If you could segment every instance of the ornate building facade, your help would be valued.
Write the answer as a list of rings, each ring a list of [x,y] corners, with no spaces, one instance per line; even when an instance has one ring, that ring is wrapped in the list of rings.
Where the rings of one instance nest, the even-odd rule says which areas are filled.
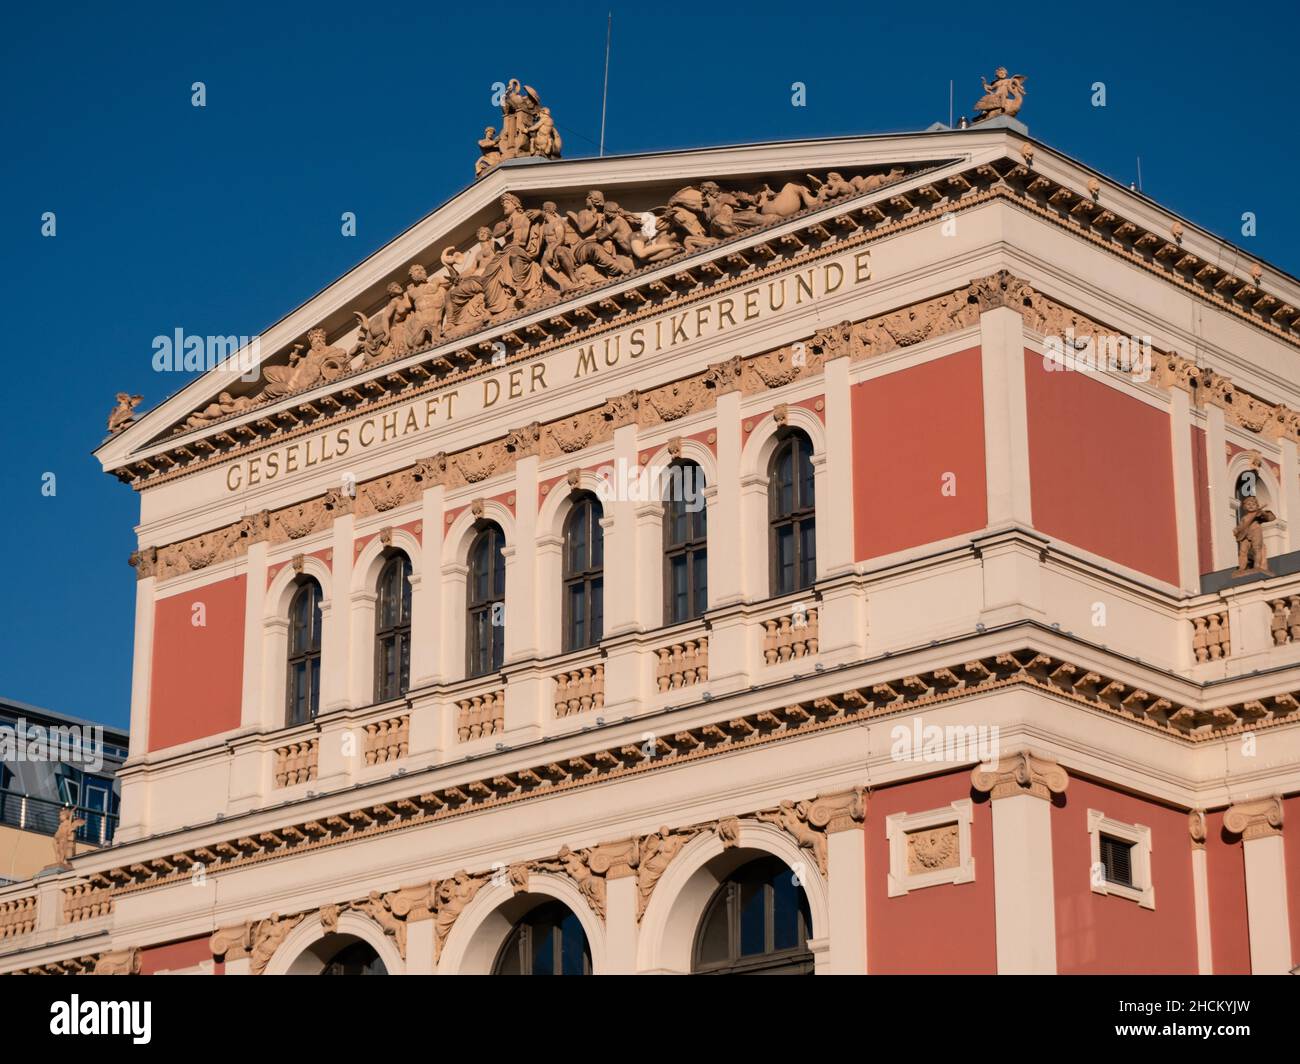
[[[124,395],[98,458],[141,496],[130,742],[116,843],[40,880],[0,888],[0,971],[517,973],[1288,972],[1300,954],[1300,593],[1300,284],[1026,135],[998,80],[972,128],[561,162],[532,89],[500,135],[490,130],[474,184],[266,332],[255,360],[216,368],[140,418]]]

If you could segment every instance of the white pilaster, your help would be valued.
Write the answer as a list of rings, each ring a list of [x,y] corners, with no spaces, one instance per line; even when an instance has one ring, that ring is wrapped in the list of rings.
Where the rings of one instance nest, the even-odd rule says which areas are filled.
[[[1023,317],[1012,308],[997,308],[981,314],[981,356],[989,527],[1010,523],[1032,527],[1025,371],[1025,340]]]
[[[1223,409],[1209,404],[1205,409],[1206,417],[1205,425],[1212,553],[1216,570],[1235,566],[1237,549],[1230,522],[1226,515],[1232,496],[1232,488],[1228,481],[1226,454],[1226,431]]]
[[[446,676],[441,644],[442,636],[441,626],[443,582],[441,578],[442,534],[444,530],[444,487],[439,483],[426,488],[422,494],[421,521],[421,552],[418,581],[413,581],[412,596],[410,685],[413,690],[438,682]]]
[[[637,911],[637,879],[634,874],[607,878],[606,890],[606,974],[635,974],[637,965],[637,938],[638,932]]]
[[[818,505],[818,568],[821,575],[833,575],[854,568],[854,533],[853,436],[851,388],[849,378],[850,358],[843,356],[826,361],[824,366],[826,455],[825,491],[821,482],[816,485]]]
[[[336,517],[332,527],[331,577],[329,587],[322,589],[329,603],[322,608],[321,712],[351,708],[352,670],[350,656],[351,627],[350,594],[354,554],[354,517],[350,512]]]
[[[716,493],[708,499],[708,524],[710,544],[726,544],[726,550],[710,549],[708,554],[709,604],[710,608],[743,601],[745,594],[743,573],[747,546],[742,522],[740,485],[741,473],[741,395],[737,390],[718,396],[716,408],[717,442],[717,476]]]
[[[850,829],[828,832],[828,889],[830,914],[831,970],[833,974],[865,974],[868,970],[867,943],[867,878],[865,832],[860,824]]]
[[[612,636],[637,630],[637,576],[638,568],[636,518],[637,503],[625,488],[638,472],[637,455],[637,425],[629,424],[616,427],[614,434],[614,475],[611,479],[611,497],[602,500],[606,520],[604,548],[604,636]],[[639,560],[644,564],[650,564],[649,558]]]
[[[1200,583],[1196,505],[1196,489],[1193,464],[1190,407],[1190,396],[1180,388],[1170,388],[1170,427],[1180,584],[1185,591],[1195,594],[1199,592]]]

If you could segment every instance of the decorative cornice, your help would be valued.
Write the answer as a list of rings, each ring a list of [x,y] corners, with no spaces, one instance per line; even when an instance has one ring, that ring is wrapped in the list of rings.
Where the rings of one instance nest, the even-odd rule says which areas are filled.
[[[1253,731],[1299,721],[1300,701],[1289,695],[1271,696],[1233,707],[1193,710],[1037,650],[1023,649],[905,676],[822,698],[754,712],[732,719],[694,726],[657,739],[651,752],[642,744],[597,748],[583,755],[440,787],[398,799],[217,842],[88,875],[90,882],[111,886],[114,898],[186,880],[195,865],[203,864],[208,875],[424,825],[467,814],[674,767],[747,749],[1007,688],[1026,687],[1156,730],[1179,741],[1206,742],[1246,729]],[[1059,781],[1064,776],[1047,776],[1051,762],[1024,753],[1002,761],[986,789],[1010,781],[1020,791],[1016,778],[1028,778],[1028,789]],[[836,804],[814,814],[828,825],[846,825]],[[1012,781],[1000,780],[1003,772],[1013,773]]]
[[[1024,750],[1002,757],[991,770],[980,766],[972,771],[972,786],[976,791],[989,794],[991,801],[1024,794],[1050,801],[1053,794],[1062,794],[1068,788],[1069,776],[1056,761]]]
[[[1227,831],[1241,836],[1242,841],[1248,841],[1282,835],[1283,807],[1281,796],[1272,796],[1264,799],[1234,804],[1224,813],[1224,826]]]
[[[1099,187],[1082,194],[1031,170],[1022,159],[1005,158],[994,164],[980,164],[902,196],[888,196],[866,204],[865,197],[847,198],[840,214],[808,209],[819,216],[803,228],[755,249],[766,264],[755,267],[744,255],[724,255],[689,268],[674,275],[672,286],[654,280],[610,298],[593,289],[589,306],[568,312],[570,317],[593,324],[583,329],[563,316],[526,333],[502,332],[504,342],[517,348],[507,365],[584,339],[632,321],[763,277],[1002,197],[1218,308],[1299,347],[1300,309],[1260,289],[1262,271],[1256,264],[1248,281],[1183,251],[1180,244],[1120,217],[1100,202]],[[231,410],[214,423],[212,438],[178,446],[170,454],[128,463],[115,472],[136,486],[187,473],[229,456],[230,450],[270,432],[277,443],[354,414],[360,407],[377,407],[499,368],[482,360],[498,350],[493,342],[465,337],[468,346],[367,382],[362,390],[346,385],[351,375],[340,378],[340,394],[318,405],[305,403],[296,412],[284,410],[275,423],[266,419],[228,431],[220,424],[244,411]],[[658,299],[688,282],[686,296]],[[720,250],[725,244],[709,246],[708,255]],[[691,270],[707,275],[703,285]]]

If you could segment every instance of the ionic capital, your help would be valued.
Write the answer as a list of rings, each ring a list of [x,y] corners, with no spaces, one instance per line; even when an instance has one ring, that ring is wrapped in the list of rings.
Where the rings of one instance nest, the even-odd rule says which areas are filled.
[[[1050,801],[1052,795],[1063,793],[1068,785],[1068,773],[1055,761],[1024,750],[1001,758],[991,770],[979,765],[972,772],[972,785],[975,790],[989,794],[992,800],[1026,794]]]
[[[1283,810],[1280,796],[1274,796],[1262,799],[1235,804],[1226,811],[1224,817],[1224,826],[1230,832],[1241,836],[1243,841],[1249,841],[1281,834]]]

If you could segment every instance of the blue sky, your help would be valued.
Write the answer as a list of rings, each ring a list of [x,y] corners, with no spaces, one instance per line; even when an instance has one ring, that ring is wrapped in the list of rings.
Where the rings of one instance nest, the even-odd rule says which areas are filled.
[[[139,501],[92,460],[115,391],[140,392],[150,407],[188,379],[151,370],[152,338],[162,334],[256,334],[469,183],[481,128],[494,120],[491,84],[516,76],[537,87],[559,121],[567,157],[597,153],[607,5],[473,5],[461,14],[430,3],[378,7],[321,0],[311,3],[17,6],[8,13],[0,45],[1,174],[0,273],[7,310],[9,400],[3,413],[6,591],[0,616],[0,695],[120,725],[128,721],[135,577],[127,565]],[[922,129],[947,118],[950,78],[959,115],[980,95],[979,77],[1001,63],[1029,76],[1024,118],[1034,136],[1127,184],[1140,156],[1144,191],[1173,210],[1292,274],[1300,271],[1294,185],[1294,4],[1253,3],[1247,23],[1218,4],[1095,4],[1085,9],[1004,7],[1001,19],[972,4],[746,4],[701,9],[698,4],[615,5],[606,148],[608,154],[764,140]],[[340,235],[342,212],[357,213],[357,236]],[[1257,214],[1257,236],[1240,235],[1244,211]],[[206,84],[207,107],[191,106],[193,82]],[[56,214],[57,236],[41,236],[41,215]],[[795,81],[806,84],[807,106],[790,105]],[[1105,82],[1107,107],[1090,104],[1097,81]],[[41,494],[46,473],[55,473],[55,495]]]

